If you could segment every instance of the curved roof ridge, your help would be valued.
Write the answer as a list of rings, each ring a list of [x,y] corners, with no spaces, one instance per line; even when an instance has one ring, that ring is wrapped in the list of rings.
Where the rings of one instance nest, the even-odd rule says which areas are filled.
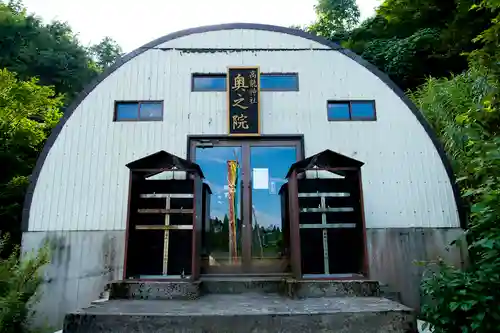
[[[444,166],[452,187],[458,211],[461,227],[466,228],[465,216],[459,191],[451,165],[442,145],[433,130],[420,111],[390,78],[376,67],[353,52],[341,46],[322,37],[297,29],[265,24],[243,23],[227,23],[223,24],[195,27],[171,33],[156,39],[123,56],[91,82],[84,89],[73,101],[65,111],[63,116],[48,138],[32,172],[23,207],[22,222],[22,230],[27,232],[28,228],[30,210],[34,192],[41,170],[49,152],[66,123],[79,105],[98,85],[115,71],[123,65],[151,48],[172,40],[194,34],[217,31],[242,29],[251,30],[258,30],[281,33],[304,38],[314,41],[340,52],[352,59],[375,75],[395,92],[398,96],[413,113],[430,138],[437,151]]]

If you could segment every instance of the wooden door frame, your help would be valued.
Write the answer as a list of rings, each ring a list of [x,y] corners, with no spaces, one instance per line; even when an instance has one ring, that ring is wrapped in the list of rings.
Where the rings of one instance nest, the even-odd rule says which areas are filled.
[[[197,144],[212,144],[212,147],[221,147],[240,146],[242,158],[243,174],[242,180],[243,184],[243,188],[241,200],[247,204],[242,205],[242,222],[251,225],[252,218],[251,201],[251,191],[250,170],[245,170],[246,166],[250,167],[250,157],[251,147],[279,147],[288,146],[296,148],[296,162],[305,158],[304,135],[274,135],[248,136],[232,136],[210,135],[187,135],[187,155],[186,159],[190,162],[194,158]],[[243,232],[242,247],[242,262],[241,271],[237,274],[257,274],[251,270],[252,259],[251,256],[252,251],[251,246],[251,232]],[[296,247],[301,245],[297,243],[298,239],[291,237],[290,242],[290,247]],[[289,223],[298,225],[298,221],[292,215]],[[296,266],[291,257],[290,259],[292,266]]]

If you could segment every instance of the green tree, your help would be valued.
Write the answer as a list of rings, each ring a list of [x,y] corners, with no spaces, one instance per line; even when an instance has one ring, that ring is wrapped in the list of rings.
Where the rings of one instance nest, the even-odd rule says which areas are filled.
[[[49,24],[44,24],[35,14],[28,14],[21,1],[10,1],[6,3],[0,0],[0,68],[6,68],[10,71],[17,73],[19,78],[23,80],[28,80],[34,77],[39,78],[39,85],[53,86],[56,92],[65,95],[66,105],[95,77],[121,55],[122,50],[116,42],[107,36],[98,44],[87,48],[80,43],[68,24],[64,22],[54,21]]]
[[[488,28],[480,33],[474,40],[475,42],[482,43],[483,47],[475,50],[470,53],[470,59],[475,66],[484,66],[493,71],[496,76],[500,76],[500,0],[483,0],[480,5],[472,7],[478,11],[485,10],[493,15],[492,23]]]
[[[78,92],[93,78],[98,74],[91,58],[84,47],[79,43],[68,24],[56,21],[45,25],[35,16],[27,13],[20,1],[6,3],[0,3],[0,38],[1,42],[0,53],[0,68],[4,68],[17,73],[20,79],[27,80],[38,76],[40,85],[54,86],[56,92],[65,94],[69,100]]]
[[[359,26],[351,30],[341,41],[342,45],[351,49],[389,75],[402,89],[414,89],[424,82],[430,75],[436,78],[447,77],[454,73],[459,74],[468,68],[467,57],[463,55],[474,50],[479,47],[473,40],[490,22],[494,14],[482,8],[475,11],[469,10],[476,0],[459,0],[451,1],[429,0],[385,0],[377,10],[375,16],[366,20]]]
[[[101,71],[113,64],[118,58],[122,56],[123,51],[116,41],[109,37],[105,37],[102,41],[97,44],[90,47],[90,53],[97,64]]]
[[[315,8],[317,18],[313,24],[306,28],[306,31],[308,31],[324,37],[333,41],[339,41],[343,39],[348,32],[352,30],[359,21],[360,13],[356,0],[319,0]]]
[[[46,139],[60,117],[59,109],[68,104],[78,92],[100,72],[116,59],[121,53],[120,47],[111,38],[105,38],[98,44],[89,48],[82,46],[67,23],[55,21],[49,24],[43,24],[39,18],[32,14],[28,14],[21,1],[11,1],[7,2],[0,0],[0,164],[0,230],[9,230],[15,239],[19,240],[20,213],[29,176]]]
[[[27,81],[21,81],[12,73],[4,69],[0,71],[0,216],[0,230],[12,232],[13,236],[17,235],[25,190],[28,183],[28,178],[35,164],[39,153],[47,137],[60,118],[61,114],[59,110],[63,103],[62,96],[56,95],[52,87],[40,86],[37,79],[31,79]]]

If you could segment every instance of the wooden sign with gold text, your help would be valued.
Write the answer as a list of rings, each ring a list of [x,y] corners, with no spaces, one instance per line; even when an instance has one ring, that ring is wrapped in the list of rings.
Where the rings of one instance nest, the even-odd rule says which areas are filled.
[[[228,112],[229,130],[230,135],[260,135],[260,72],[259,67],[229,67],[227,77]]]

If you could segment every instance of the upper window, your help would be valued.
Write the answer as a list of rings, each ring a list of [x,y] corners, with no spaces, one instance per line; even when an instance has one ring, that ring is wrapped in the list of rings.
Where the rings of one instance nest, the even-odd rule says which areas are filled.
[[[124,102],[115,102],[115,114],[114,121],[161,121],[163,118],[163,101],[143,101],[131,102],[128,101]]]
[[[193,74],[192,83],[192,91],[226,91],[226,74],[205,74],[207,75],[199,74]]]
[[[260,78],[260,87],[261,91],[299,91],[298,77],[298,73],[261,73]],[[192,91],[226,91],[227,79],[226,74],[193,74],[192,81]]]
[[[262,91],[299,91],[298,74],[294,73],[285,74],[275,73],[277,74],[262,74],[260,78],[261,88]]]
[[[376,120],[375,101],[328,101],[327,108],[327,115],[329,121],[337,121]]]

